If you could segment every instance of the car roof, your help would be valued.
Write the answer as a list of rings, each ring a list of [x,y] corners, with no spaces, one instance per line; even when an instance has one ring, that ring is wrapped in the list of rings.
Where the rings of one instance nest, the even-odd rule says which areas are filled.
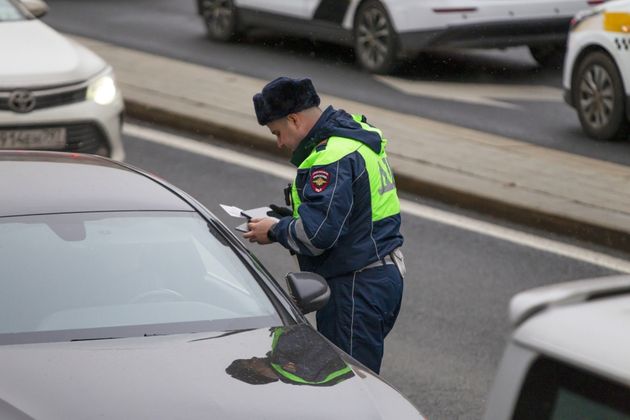
[[[513,299],[512,304],[527,299],[540,303],[542,295],[556,296],[521,323],[513,334],[514,341],[522,345],[571,364],[630,385],[630,337],[627,333],[630,322],[630,275],[620,275],[559,284],[554,286],[536,289],[519,294]],[[534,299],[535,294],[539,299]]]
[[[80,212],[113,211],[194,211],[189,204],[155,179],[119,162],[97,156],[54,152],[0,151],[0,217],[37,214]]]

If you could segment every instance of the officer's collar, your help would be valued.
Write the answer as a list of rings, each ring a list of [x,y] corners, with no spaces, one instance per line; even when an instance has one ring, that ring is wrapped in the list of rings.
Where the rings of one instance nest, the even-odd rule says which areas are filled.
[[[304,160],[310,155],[314,147],[326,138],[320,138],[319,134],[329,118],[335,111],[332,106],[328,106],[323,112],[315,124],[306,136],[302,139],[293,153],[290,161],[294,166],[299,167]]]

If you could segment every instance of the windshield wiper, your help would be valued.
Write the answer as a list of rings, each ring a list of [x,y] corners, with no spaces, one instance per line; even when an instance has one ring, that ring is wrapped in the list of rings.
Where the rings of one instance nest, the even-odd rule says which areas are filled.
[[[189,342],[205,341],[208,340],[225,337],[228,336],[244,332],[255,330],[255,328],[251,328],[249,329],[235,330],[224,332],[218,335],[207,337],[196,339],[190,340]]]
[[[78,338],[69,340],[72,342],[87,341],[107,340],[110,340],[124,338],[122,337],[97,337],[93,338]]]

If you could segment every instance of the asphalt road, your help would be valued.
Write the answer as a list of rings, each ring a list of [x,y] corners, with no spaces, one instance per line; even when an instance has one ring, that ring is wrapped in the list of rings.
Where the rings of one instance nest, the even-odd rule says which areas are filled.
[[[479,419],[508,333],[507,306],[510,297],[516,292],[536,286],[567,280],[607,274],[608,270],[551,254],[404,214],[403,219],[404,248],[408,269],[403,306],[398,322],[386,342],[383,376],[408,397],[432,420]],[[272,202],[281,203],[285,180],[202,156],[126,136],[127,161],[162,177],[195,196],[230,227],[236,223],[220,209],[220,203],[237,205],[242,208],[252,208]],[[260,246],[246,243],[280,281],[288,271],[297,270],[294,260],[278,245]],[[418,197],[407,195],[405,199],[426,203]]]
[[[630,164],[630,142],[603,143],[590,140],[582,133],[575,112],[561,101],[561,71],[540,70],[525,48],[487,51],[458,51],[426,53],[407,65],[395,77],[382,79],[363,72],[355,66],[351,50],[328,44],[281,38],[262,33],[254,34],[244,42],[236,44],[215,43],[206,39],[204,26],[196,14],[194,0],[107,0],[49,0],[51,10],[44,20],[58,30],[94,38],[141,50],[264,79],[272,79],[279,75],[310,76],[320,91],[390,109],[426,117],[574,153],[625,164]]]

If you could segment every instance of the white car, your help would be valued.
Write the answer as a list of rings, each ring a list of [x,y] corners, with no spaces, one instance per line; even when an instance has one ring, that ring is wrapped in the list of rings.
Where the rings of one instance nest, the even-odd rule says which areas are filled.
[[[487,402],[484,420],[559,420],[563,419],[630,420],[630,336],[628,330],[630,311],[630,275],[620,275],[559,284],[526,291],[514,297],[510,305],[510,319],[514,329],[508,342]]]
[[[581,124],[586,134],[593,138],[601,140],[622,140],[628,138],[630,131],[630,1],[624,0],[607,3],[594,9],[577,14],[572,22],[564,68],[563,82],[565,93],[565,101],[576,109]]]
[[[380,73],[391,71],[399,58],[432,48],[492,48],[527,45],[536,61],[544,65],[561,65],[570,18],[581,9],[602,3],[606,0],[357,0],[197,0],[198,12],[203,17],[210,39],[228,40],[253,27],[265,27],[276,31],[353,46],[360,65],[370,71]]]
[[[47,12],[47,5],[40,0],[0,0],[0,48],[2,55],[0,62],[0,149],[26,149],[53,150],[104,155],[119,160],[125,158],[121,138],[121,131],[123,104],[121,95],[116,86],[111,67],[92,52],[63,36],[36,18]]]

